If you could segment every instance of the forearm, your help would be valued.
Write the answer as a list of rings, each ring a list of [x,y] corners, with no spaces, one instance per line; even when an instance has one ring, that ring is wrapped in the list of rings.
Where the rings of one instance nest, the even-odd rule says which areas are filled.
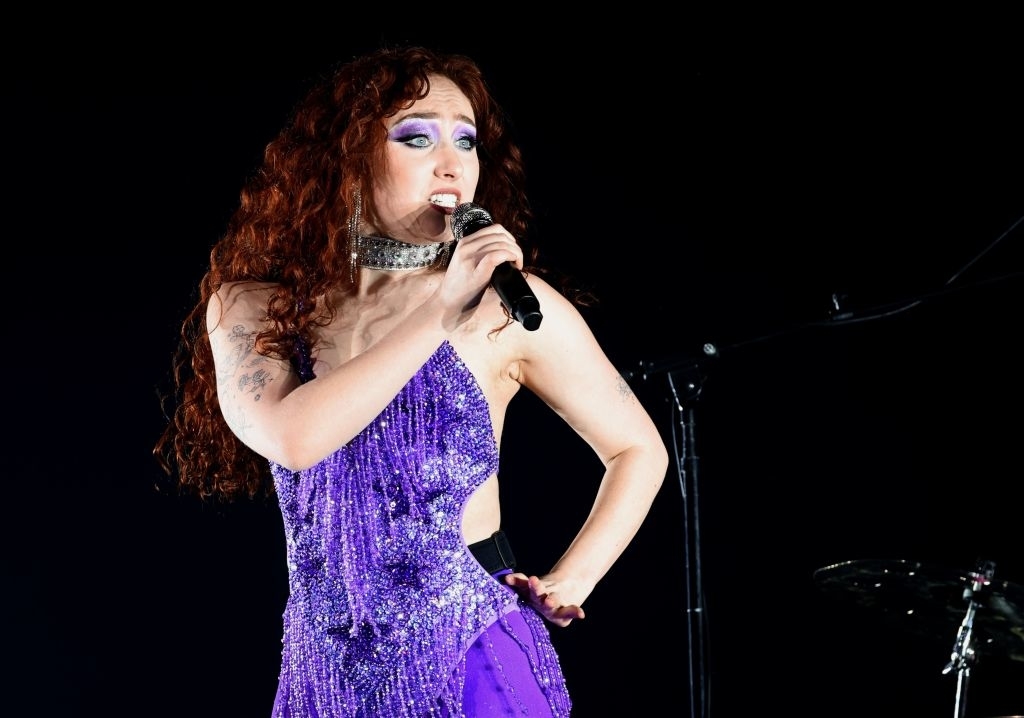
[[[259,395],[236,389],[245,382],[239,380],[240,372],[256,373],[261,367],[250,363],[218,382],[222,410],[236,434],[260,455],[292,469],[301,469],[312,465],[349,441],[380,413],[450,333],[444,322],[444,314],[437,302],[428,301],[412,312],[370,348],[356,356],[335,366],[319,362],[315,366],[316,378],[298,386],[290,386],[282,379],[268,381]],[[264,361],[264,366],[272,366],[272,361],[257,357],[251,361]]]
[[[638,532],[663,482],[667,466],[667,455],[661,445],[630,449],[609,461],[589,515],[572,543],[548,574],[560,586],[559,593],[564,603],[580,605],[619,558]]]

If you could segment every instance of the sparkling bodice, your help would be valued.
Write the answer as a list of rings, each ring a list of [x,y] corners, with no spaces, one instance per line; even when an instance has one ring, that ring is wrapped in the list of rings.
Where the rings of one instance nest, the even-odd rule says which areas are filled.
[[[309,469],[296,472],[271,464],[285,531],[290,593],[284,615],[282,666],[275,717],[421,716],[435,707],[456,706],[451,678],[465,649],[486,626],[517,605],[514,595],[486,573],[467,550],[459,527],[467,498],[498,468],[498,451],[486,401],[476,380],[452,347],[445,341],[380,414],[348,444]]]

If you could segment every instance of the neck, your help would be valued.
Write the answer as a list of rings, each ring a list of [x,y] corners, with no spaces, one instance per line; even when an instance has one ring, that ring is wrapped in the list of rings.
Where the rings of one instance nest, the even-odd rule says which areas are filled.
[[[363,268],[382,270],[410,270],[434,266],[445,267],[455,240],[428,244],[414,244],[386,237],[376,236],[359,236],[357,240],[356,255],[356,263]]]

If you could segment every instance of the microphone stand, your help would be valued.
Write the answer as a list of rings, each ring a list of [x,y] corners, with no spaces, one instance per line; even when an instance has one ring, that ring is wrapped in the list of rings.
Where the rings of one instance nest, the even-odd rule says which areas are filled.
[[[619,370],[627,383],[637,379],[646,381],[653,375],[666,373],[673,398],[672,412],[678,413],[679,433],[673,435],[676,450],[675,457],[684,512],[684,558],[686,574],[685,594],[690,665],[689,676],[691,718],[708,718],[708,679],[706,666],[707,650],[706,642],[707,622],[702,581],[698,478],[699,461],[695,448],[695,412],[693,406],[701,394],[705,377],[704,368],[708,362],[719,357],[721,349],[708,341],[702,348],[702,357],[685,356],[653,361],[640,361],[637,370]],[[1016,220],[987,247],[947,280],[939,291],[868,308],[863,311],[851,311],[845,304],[846,296],[834,292],[827,319],[808,322],[727,346],[729,351],[817,327],[846,325],[888,318],[916,308],[927,301],[957,292],[999,282],[1024,279],[1024,272],[1017,271],[967,284],[954,284],[964,273],[1024,222],[1024,215]],[[959,677],[955,718],[963,718],[970,668],[976,657],[970,642],[976,605],[974,598],[991,578],[991,568],[981,567],[973,584],[963,593],[969,604],[946,674],[956,668]]]
[[[638,377],[646,380],[653,374],[666,373],[672,396],[673,428],[678,421],[678,432],[673,432],[674,453],[683,505],[683,532],[685,579],[684,591],[688,648],[690,657],[688,680],[691,718],[708,718],[708,674],[705,664],[707,652],[706,640],[707,624],[702,580],[699,496],[699,457],[696,451],[695,429],[696,423],[694,406],[702,391],[705,378],[704,365],[708,359],[717,357],[717,347],[707,342],[703,348],[705,357],[700,359],[689,358],[673,359],[663,362],[641,362],[640,372],[622,372],[627,380]]]
[[[705,379],[705,368],[709,361],[719,358],[721,350],[710,341],[702,346],[703,357],[684,356],[652,361],[641,361],[637,370],[619,370],[625,381],[641,380],[646,381],[655,375],[666,374],[672,394],[673,429],[678,418],[679,430],[673,437],[684,515],[684,557],[686,576],[685,593],[689,655],[690,718],[708,718],[707,634],[707,621],[702,581],[699,503],[699,460],[695,448],[695,404],[701,393]],[[1006,280],[1024,278],[1024,273],[1016,272],[967,285],[945,288],[941,291],[870,308],[862,312],[851,311],[841,304],[839,294],[832,295],[832,308],[826,320],[812,321],[726,346],[725,350],[730,351],[818,327],[838,326],[887,318],[915,308],[928,300],[983,285]],[[971,664],[974,660],[974,649],[969,645],[975,605],[972,591],[970,606],[947,672],[956,668],[959,674],[957,718],[961,718]]]

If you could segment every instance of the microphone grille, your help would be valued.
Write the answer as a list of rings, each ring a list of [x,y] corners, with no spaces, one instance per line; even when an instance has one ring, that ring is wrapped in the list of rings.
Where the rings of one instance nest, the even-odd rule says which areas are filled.
[[[467,227],[474,224],[478,224],[480,228],[493,223],[492,218],[488,212],[481,207],[472,203],[461,203],[456,207],[451,216],[451,224],[453,235],[455,240],[461,239]]]

